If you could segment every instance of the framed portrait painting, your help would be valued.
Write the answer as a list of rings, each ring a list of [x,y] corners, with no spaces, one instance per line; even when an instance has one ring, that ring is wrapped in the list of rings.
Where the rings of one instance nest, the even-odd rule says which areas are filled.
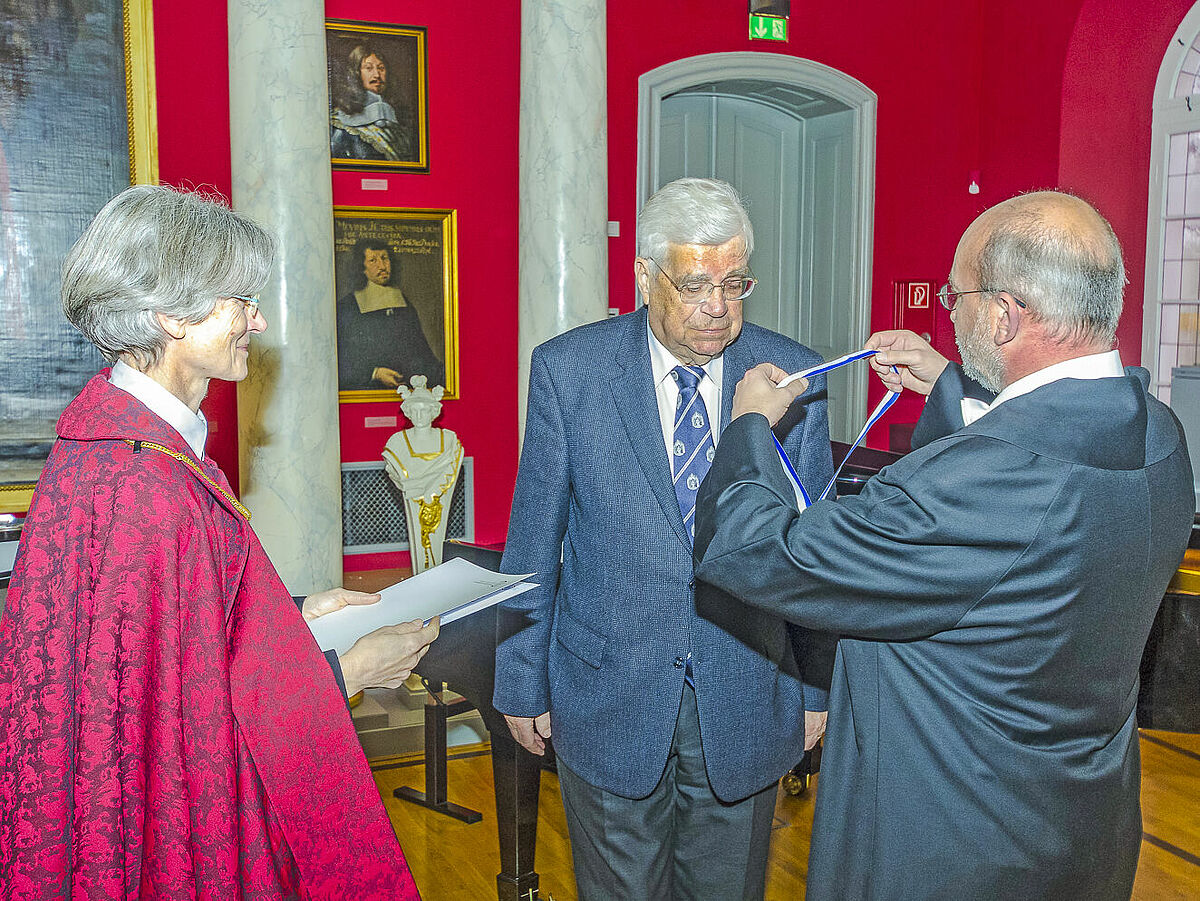
[[[9,0],[0,19],[0,513],[24,512],[55,436],[55,424],[62,411],[97,371],[107,364],[96,349],[66,321],[60,305],[60,268],[66,252],[106,201],[132,183],[157,183],[156,129],[151,0],[89,0],[48,4],[39,0]]]
[[[445,385],[447,399],[458,398],[458,366],[456,212],[452,210],[334,206],[335,286],[339,395],[341,402],[363,402],[396,399],[396,388],[416,375],[426,375],[429,386]]]
[[[429,168],[428,148],[427,71],[426,32],[425,28],[338,20],[326,20],[326,32],[330,109],[330,151],[333,168],[427,172]]]

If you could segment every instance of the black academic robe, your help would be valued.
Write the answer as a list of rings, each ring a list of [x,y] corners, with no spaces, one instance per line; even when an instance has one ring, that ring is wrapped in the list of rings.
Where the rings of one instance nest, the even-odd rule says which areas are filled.
[[[808,899],[863,899],[1128,899],[1141,840],[1136,704],[1139,660],[1158,604],[1186,546],[1193,513],[1191,468],[1179,423],[1131,371],[1123,378],[1059,381],[1004,403],[973,424],[914,451],[873,478],[859,496],[820,502],[799,515],[762,415],[742,416],[727,428],[699,497],[696,577],[803,626],[840,633],[809,865]]]
[[[386,390],[386,386],[371,379],[373,370],[378,367],[390,368],[400,373],[403,383],[407,385],[414,374],[427,375],[429,387],[445,384],[445,368],[431,349],[417,311],[411,306],[390,308],[363,313],[359,310],[354,293],[348,293],[337,302],[337,329],[339,390]]]

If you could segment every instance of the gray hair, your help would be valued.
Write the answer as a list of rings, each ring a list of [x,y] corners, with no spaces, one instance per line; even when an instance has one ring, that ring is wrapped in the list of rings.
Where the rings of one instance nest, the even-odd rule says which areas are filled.
[[[221,297],[258,294],[267,282],[275,255],[275,238],[258,224],[231,210],[218,200],[164,186],[132,186],[107,202],[66,255],[62,270],[62,306],[67,319],[113,363],[125,353],[143,366],[158,362],[168,338],[157,321],[156,313],[195,323],[206,319]]]
[[[988,236],[978,259],[979,286],[990,291],[1007,291],[1027,303],[1030,313],[1047,323],[1049,336],[1060,341],[1082,341],[1112,344],[1122,309],[1126,277],[1120,244],[1109,223],[1089,205],[1097,220],[1091,228],[1069,228],[1048,216],[1045,206],[1035,203],[1021,204],[1001,217]]]
[[[669,244],[694,244],[718,247],[739,236],[745,240],[747,257],[752,252],[754,241],[752,225],[738,192],[727,182],[714,179],[689,177],[675,180],[661,188],[645,202],[639,216],[637,231],[637,253],[639,257],[663,261]]]

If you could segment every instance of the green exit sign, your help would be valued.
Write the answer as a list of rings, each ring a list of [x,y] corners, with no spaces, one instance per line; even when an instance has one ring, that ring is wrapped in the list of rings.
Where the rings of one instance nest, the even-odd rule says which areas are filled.
[[[762,15],[750,14],[749,19],[749,35],[751,39],[779,41],[787,41],[788,20],[784,18]]]

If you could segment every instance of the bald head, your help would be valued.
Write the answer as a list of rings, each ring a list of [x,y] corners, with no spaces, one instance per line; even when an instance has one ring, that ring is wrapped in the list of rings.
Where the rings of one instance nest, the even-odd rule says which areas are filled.
[[[992,292],[1007,292],[1025,302],[1028,315],[1042,326],[1047,336],[1056,341],[1106,349],[1112,346],[1122,306],[1125,275],[1120,246],[1108,222],[1084,200],[1060,192],[1046,191],[1020,195],[994,206],[975,219],[958,246],[963,262],[977,273],[978,286]]]
[[[1007,221],[1039,223],[1043,229],[1070,235],[1082,243],[1091,243],[1097,253],[1106,252],[1113,233],[1106,220],[1087,202],[1072,195],[1056,191],[1039,191],[1019,195],[997,204],[981,214],[973,224],[988,223],[998,225]]]

